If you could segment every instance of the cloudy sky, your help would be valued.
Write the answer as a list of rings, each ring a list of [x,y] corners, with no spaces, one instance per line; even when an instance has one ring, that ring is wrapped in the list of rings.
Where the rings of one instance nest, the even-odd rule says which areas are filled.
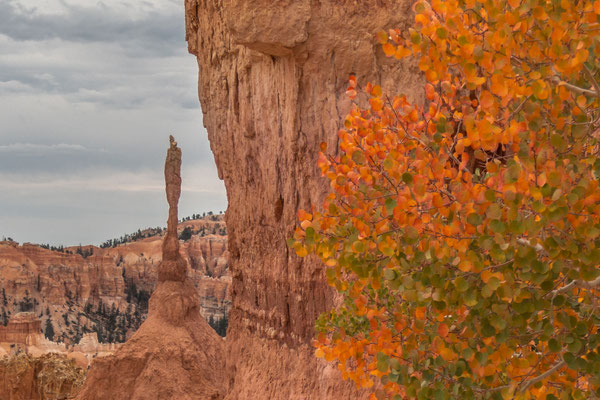
[[[183,188],[180,203],[180,216],[227,209],[224,185],[218,179],[202,121],[202,114],[197,97],[197,67],[195,58],[187,53],[184,30],[183,0],[0,0],[0,236],[12,237],[16,241],[71,245],[101,242],[149,226],[164,226],[167,212],[162,171],[169,133],[173,133],[183,152]]]

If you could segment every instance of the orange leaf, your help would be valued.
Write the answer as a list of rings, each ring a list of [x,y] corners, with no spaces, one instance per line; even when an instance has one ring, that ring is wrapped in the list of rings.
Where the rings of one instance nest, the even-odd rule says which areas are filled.
[[[299,220],[300,219],[302,221],[311,221],[312,219],[312,214],[306,212],[305,210],[301,209],[300,209],[297,214]]]
[[[370,104],[373,111],[380,111],[383,107],[384,103],[383,102],[380,98],[372,98],[370,99],[369,100]]]
[[[383,44],[382,48],[383,48],[384,53],[389,57],[393,56],[396,52],[396,50],[395,46],[388,42],[388,43]]]
[[[449,328],[447,324],[443,323],[441,324],[439,324],[437,330],[439,336],[443,338],[444,338],[448,335],[449,331]]]
[[[480,96],[480,102],[481,106],[485,109],[490,109],[494,104],[494,98],[492,94],[488,91],[487,90],[483,90]]]
[[[463,260],[459,263],[458,267],[461,271],[466,272],[472,271],[473,265],[469,260]]]
[[[375,97],[381,97],[382,93],[382,90],[380,85],[375,85],[371,90],[371,95]]]
[[[394,55],[395,58],[397,59],[401,59],[410,55],[411,53],[410,49],[407,48],[402,46],[398,46]]]

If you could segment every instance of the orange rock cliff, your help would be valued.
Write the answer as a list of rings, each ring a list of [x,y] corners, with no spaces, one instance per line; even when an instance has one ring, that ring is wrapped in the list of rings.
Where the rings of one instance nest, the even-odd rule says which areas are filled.
[[[259,399],[291,400],[364,399],[366,395],[357,391],[351,383],[343,382],[335,367],[315,358],[311,342],[314,336],[314,322],[319,314],[335,304],[335,295],[326,283],[323,266],[312,259],[298,259],[285,244],[295,229],[297,209],[320,205],[327,188],[316,167],[319,144],[324,140],[332,150],[336,147],[337,131],[350,106],[345,91],[349,74],[355,73],[359,82],[377,82],[390,92],[416,93],[418,68],[414,65],[388,61],[375,40],[375,33],[384,28],[409,26],[412,2],[402,0],[350,1],[185,0],[187,38],[189,51],[197,57],[199,69],[199,97],[204,114],[204,120],[220,177],[225,182],[228,198],[226,217],[232,281],[232,302],[226,341],[219,344],[199,326],[196,335],[184,337],[201,340],[201,345],[192,343],[191,362],[199,350],[218,348],[218,357],[201,368],[177,356],[169,360],[169,348],[161,357],[174,369],[181,363],[194,369],[195,377],[186,372],[179,379],[180,391],[147,398],[210,398],[206,392],[199,392],[198,382],[206,382],[211,397],[232,400]],[[148,354],[138,337],[143,328],[115,354],[120,363],[108,364],[110,357],[96,361],[80,399],[96,399],[92,393],[105,391],[108,381],[134,383],[141,393],[149,393],[160,386],[150,383],[152,373],[162,381],[166,371],[138,354]],[[153,296],[166,296],[165,290],[171,286],[172,296],[181,297],[178,279],[159,287]],[[147,365],[136,369],[141,379],[133,381],[127,368],[134,369],[134,365]],[[115,399],[143,398],[112,391]],[[186,301],[172,305],[175,313],[186,307]],[[125,379],[113,371],[117,366],[127,373]]]
[[[355,73],[359,83],[375,82],[391,93],[416,93],[418,66],[386,59],[374,35],[384,28],[410,26],[413,1],[383,0],[374,1],[326,0],[320,1],[186,0],[186,30],[189,51],[196,56],[199,68],[199,97],[206,127],[220,177],[225,181],[228,198],[227,222],[232,280],[232,302],[227,340],[226,370],[228,375],[227,399],[334,399],[359,398],[352,385],[340,383],[336,369],[315,358],[311,342],[314,337],[314,322],[318,315],[333,305],[333,293],[326,283],[323,266],[311,259],[299,259],[285,244],[295,228],[297,209],[321,205],[327,187],[316,166],[319,144],[325,140],[330,150],[336,148],[338,130],[351,106],[345,92],[350,74]]]

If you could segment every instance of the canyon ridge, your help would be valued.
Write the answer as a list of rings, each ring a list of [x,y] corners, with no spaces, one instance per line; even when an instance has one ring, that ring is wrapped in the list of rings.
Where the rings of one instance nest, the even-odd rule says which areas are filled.
[[[87,335],[94,334],[99,343],[122,343],[134,333],[146,317],[149,298],[157,282],[157,267],[161,259],[161,245],[165,232],[162,228],[149,228],[105,242],[100,246],[55,247],[25,243],[21,245],[13,241],[0,241],[0,323],[11,330],[11,321],[21,313],[30,313],[40,326],[36,332],[24,332],[10,340],[0,338],[0,342],[25,343],[27,334],[44,333],[48,339],[69,346],[75,346]],[[201,300],[200,313],[216,327],[220,327],[223,335],[230,303],[230,283],[226,231],[222,215],[195,215],[178,224],[178,233],[182,243],[180,250]]]

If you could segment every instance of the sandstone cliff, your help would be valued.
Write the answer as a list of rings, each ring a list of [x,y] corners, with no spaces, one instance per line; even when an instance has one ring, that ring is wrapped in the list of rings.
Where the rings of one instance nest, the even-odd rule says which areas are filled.
[[[349,74],[356,73],[359,83],[378,82],[386,90],[411,94],[418,83],[416,66],[387,61],[373,35],[383,28],[408,26],[411,1],[290,0],[185,0],[188,50],[197,57],[199,69],[199,96],[210,141],[220,177],[225,181],[228,198],[227,223],[232,279],[232,306],[227,341],[228,399],[334,399],[359,397],[350,384],[340,383],[335,369],[315,359],[311,345],[316,317],[333,304],[333,293],[326,285],[322,267],[312,259],[301,260],[287,250],[286,239],[292,235],[298,209],[321,204],[326,187],[315,166],[319,145],[323,140],[335,149],[338,128],[350,105],[344,94]]]
[[[20,246],[14,242],[0,242],[0,323],[6,324],[10,318],[20,311],[32,311],[42,320],[41,329],[45,330],[47,319],[51,321],[54,332],[54,339],[72,344],[77,343],[86,332],[97,331],[102,342],[121,342],[132,335],[146,316],[148,298],[157,281],[157,267],[161,259],[161,244],[164,233],[154,231],[151,236],[104,248],[94,246],[72,247],[58,251],[27,243]],[[200,296],[200,312],[207,320],[218,321],[226,317],[230,304],[230,282],[226,234],[221,216],[216,215],[180,223],[178,227],[179,235],[187,228],[191,238],[182,242],[180,252],[187,266],[193,284]]]

